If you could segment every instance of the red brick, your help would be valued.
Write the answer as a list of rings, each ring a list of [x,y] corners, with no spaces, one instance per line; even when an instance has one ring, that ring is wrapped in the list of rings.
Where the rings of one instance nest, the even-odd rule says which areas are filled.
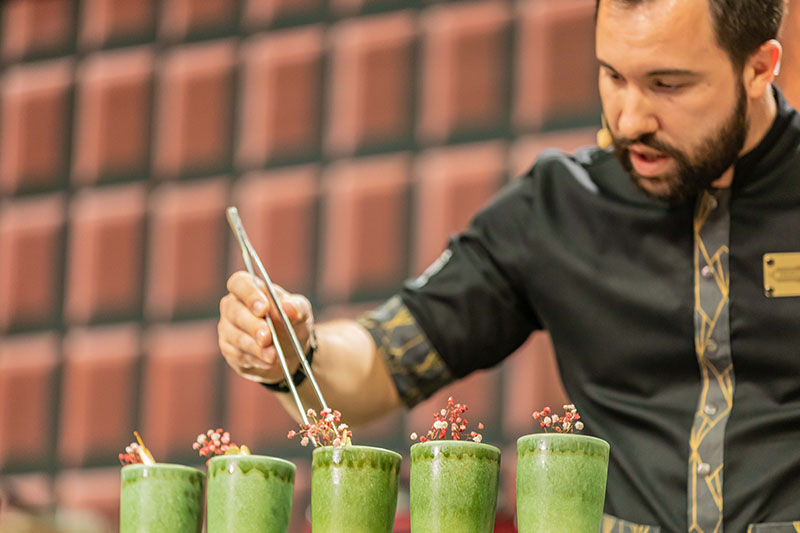
[[[424,153],[418,161],[416,172],[417,185],[416,189],[414,271],[420,273],[439,256],[449,236],[466,228],[470,219],[498,189],[503,180],[505,172],[505,145],[499,141],[480,144],[459,146],[452,148],[436,148]]]
[[[59,186],[66,171],[69,114],[72,65],[71,60],[57,60],[30,66],[14,66],[7,71],[2,81],[2,124],[0,131],[0,192],[14,193],[27,189],[55,188]]]
[[[292,513],[290,519],[290,525],[289,529],[290,533],[311,533],[310,524],[310,516],[311,466],[310,461],[302,458],[292,458],[290,459],[296,466]]]
[[[55,492],[59,507],[66,516],[70,512],[75,520],[80,522],[85,531],[116,531],[119,523],[120,475],[118,467],[85,470],[64,470],[58,475],[55,485]]]
[[[459,4],[435,6],[425,11],[422,22],[424,30],[421,103],[418,120],[420,138],[425,141],[434,142],[447,139],[459,130],[474,131],[501,126],[505,119],[507,80],[506,60],[510,16],[505,2],[482,1]]]
[[[790,103],[796,107],[800,107],[800,0],[790,0],[788,16],[784,21],[782,33],[782,43],[784,47],[784,56],[782,62],[781,73],[778,78],[778,82]]]
[[[318,167],[313,165],[281,170],[248,174],[237,182],[233,196],[249,238],[259,255],[272,280],[290,291],[307,294],[312,289],[314,273],[312,260],[314,240],[315,209],[318,196]],[[233,270],[245,269],[240,248],[235,239],[231,240]]]
[[[86,189],[80,192],[73,198],[70,210],[70,236],[68,244],[68,260],[65,311],[69,323],[82,324],[101,317],[130,317],[139,314],[141,303],[144,245],[146,194],[145,186],[136,184],[96,190]]]
[[[152,36],[155,19],[155,0],[84,0],[81,12],[82,17],[79,38],[80,44],[84,47],[91,47],[100,46],[110,42],[115,42],[146,39]]]
[[[482,422],[485,426],[485,431],[496,432],[500,414],[499,409],[499,395],[500,369],[475,372],[467,377],[444,388],[411,410],[407,418],[406,434],[413,432],[423,435],[431,428],[433,421],[433,414],[446,406],[448,397],[452,396],[456,403],[466,404],[469,408],[466,414],[469,421],[468,431],[478,431],[478,423]]]
[[[56,335],[51,333],[0,338],[0,434],[13,437],[0,439],[0,469],[10,465],[39,464],[46,462],[49,458],[53,436],[52,431],[55,382],[55,370],[58,363],[58,341]]]
[[[412,108],[411,96],[413,92],[412,47],[415,32],[412,12],[402,11],[389,14],[346,20],[331,29],[332,57],[328,127],[325,134],[326,151],[333,154],[350,154],[363,146],[396,142],[410,135]]]
[[[516,481],[517,459],[516,439],[512,438],[508,444],[501,449],[501,458],[500,487],[497,507],[499,516],[501,513],[512,517],[516,516]]]
[[[226,369],[227,378],[228,400],[226,406],[225,429],[230,431],[237,443],[245,443],[256,453],[257,449],[262,448],[268,450],[278,447],[284,447],[291,444],[287,439],[287,432],[298,425],[285,410],[275,396],[261,385],[242,378],[230,369]]]
[[[515,76],[515,95],[513,103],[513,120],[516,127],[523,129],[535,129],[552,120],[585,117],[600,112],[599,98],[597,88],[597,69],[594,48],[594,0],[575,0],[570,2],[547,2],[531,1],[520,4],[518,9],[519,31],[516,54],[519,59]]]
[[[371,0],[330,0],[331,7],[336,13],[349,15],[357,13],[361,9],[367,4],[371,3]],[[372,3],[376,3],[373,0]]]
[[[358,290],[389,289],[398,284],[406,276],[405,249],[407,218],[407,196],[409,176],[409,158],[405,153],[337,162],[328,169],[323,179],[325,203],[323,219],[324,241],[321,290],[325,298],[333,302],[346,300]]]
[[[321,77],[322,29],[318,26],[307,26],[301,28],[270,33],[253,38],[244,45],[243,101],[240,107],[240,141],[237,146],[237,164],[242,167],[253,167],[262,166],[277,156],[313,153],[318,147],[320,131],[319,121],[321,90]]]
[[[159,318],[168,318],[188,312],[194,315],[204,312],[216,312],[219,299],[224,293],[225,279],[223,252],[227,227],[224,214],[227,198],[227,187],[223,178],[183,184],[166,184],[151,195],[151,225],[148,243],[148,268],[145,310],[148,317]]]
[[[248,26],[263,25],[286,16],[294,16],[319,12],[323,6],[322,0],[243,0],[244,4],[243,15],[243,23]]]
[[[4,475],[0,487],[0,503],[3,497],[7,498],[6,503],[10,500],[16,503],[17,507],[32,509],[44,509],[52,505],[55,501],[52,477],[43,473],[29,473],[31,474]],[[8,518],[9,507],[3,507],[3,511],[0,515],[0,529],[8,524],[3,518]],[[8,528],[13,532],[18,530]]]
[[[579,148],[596,144],[596,133],[600,128],[599,124],[596,128],[585,128],[573,130],[565,130],[525,136],[517,139],[511,149],[509,159],[509,165],[512,178],[518,177],[528,171],[544,150],[549,149],[559,149],[568,154],[573,153]]]
[[[78,85],[75,154],[72,172],[76,184],[92,184],[107,176],[145,174],[147,170],[150,138],[151,88],[153,57],[150,48],[135,49],[91,56],[82,64],[78,72]]]
[[[227,28],[233,24],[236,11],[236,0],[172,0],[164,3],[161,13],[159,31],[163,36],[171,38],[180,38],[188,34],[199,32],[205,32]]]
[[[63,465],[81,465],[94,458],[114,458],[133,438],[132,432],[136,429],[134,415],[137,389],[136,366],[141,350],[139,326],[131,324],[72,330],[65,338],[59,444],[59,457]]]
[[[64,199],[62,194],[56,193],[51,195],[32,197],[12,202],[6,201],[0,210],[0,332],[14,326],[43,325],[54,319],[58,312],[62,266],[61,243],[64,220]]]
[[[8,61],[32,54],[51,53],[70,46],[72,35],[74,0],[11,0],[3,3],[2,44],[3,57]]]
[[[536,332],[504,363],[503,404],[505,408],[503,414],[503,428],[505,436],[509,439],[515,439],[523,435],[536,432],[539,428],[533,425],[532,413],[546,406],[559,410],[567,401],[555,359],[555,355],[549,335],[543,332]]]
[[[226,167],[228,161],[231,141],[230,128],[232,117],[232,77],[234,57],[234,42],[228,40],[184,46],[172,52],[164,59],[158,91],[156,126],[156,149],[154,165],[160,177],[174,177],[182,173],[207,171],[212,172]]]
[[[142,410],[141,435],[157,460],[164,461],[172,457],[184,457],[192,453],[191,446],[199,433],[220,425],[216,417],[216,409],[219,402],[217,371],[220,357],[218,348],[215,320],[168,326],[157,326],[150,329],[145,339],[145,350],[146,356],[141,396]]]

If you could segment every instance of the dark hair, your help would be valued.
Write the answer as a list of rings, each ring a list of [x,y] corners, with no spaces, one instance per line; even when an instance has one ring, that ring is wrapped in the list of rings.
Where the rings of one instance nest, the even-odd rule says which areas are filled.
[[[726,51],[735,67],[742,68],[747,58],[761,46],[766,41],[777,38],[787,7],[788,0],[708,0],[714,24],[717,41],[721,48]],[[648,0],[609,0],[630,5],[640,4]],[[596,13],[599,8],[600,0],[596,0]]]

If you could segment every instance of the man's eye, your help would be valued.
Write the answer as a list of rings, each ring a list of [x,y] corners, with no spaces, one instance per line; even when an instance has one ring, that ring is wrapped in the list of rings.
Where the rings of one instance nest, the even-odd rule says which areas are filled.
[[[656,88],[664,90],[677,90],[683,88],[684,84],[671,83],[667,83],[662,81],[656,81],[655,84]]]

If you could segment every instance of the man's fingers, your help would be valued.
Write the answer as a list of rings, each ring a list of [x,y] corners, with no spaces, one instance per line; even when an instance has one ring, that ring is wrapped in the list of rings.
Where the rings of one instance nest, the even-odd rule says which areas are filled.
[[[272,338],[265,320],[253,314],[252,310],[248,309],[238,298],[232,295],[227,295],[221,299],[220,311],[223,321],[227,321],[234,327],[248,334],[260,348],[268,346],[272,343]],[[257,349],[254,353],[258,353]]]
[[[257,344],[256,340],[246,332],[230,324],[226,325],[228,326],[223,327],[219,334],[220,340],[234,346],[240,351],[247,354],[251,357],[262,361],[267,364],[270,364],[270,361],[263,359],[263,348]]]
[[[240,270],[229,277],[227,285],[229,292],[234,295],[257,317],[266,317],[267,312],[270,308],[270,302],[265,285],[262,280],[257,278],[253,280],[249,273]],[[298,322],[304,320],[310,315],[311,307],[307,299],[298,295],[293,295],[278,285],[272,284],[276,294],[282,306],[288,317],[292,322]],[[273,320],[280,320],[276,312]]]
[[[241,301],[255,316],[264,317],[269,307],[269,300],[266,296],[266,288],[261,280],[252,278],[248,272],[243,271],[239,271],[228,277],[227,287],[228,291]]]
[[[311,316],[311,304],[306,298],[300,295],[289,294],[284,292],[284,294],[280,295],[281,305],[289,320],[294,324],[302,322]],[[271,312],[269,316],[275,315],[272,320],[280,320],[276,313]]]
[[[254,369],[263,370],[268,370],[273,367],[252,354],[241,349],[237,346],[223,339],[220,343],[220,347],[223,355],[232,367],[244,371],[250,371]]]
[[[225,341],[221,341],[220,344],[221,351],[227,362],[238,374],[246,379],[256,382],[275,382],[281,379],[283,375],[280,369],[274,366],[267,365],[250,354]]]
[[[273,287],[284,311],[291,322],[297,322],[301,320],[303,315],[302,311],[303,307],[303,301],[308,302],[303,296],[293,294],[287,291],[279,285],[273,284]],[[277,312],[271,311],[270,316],[274,315],[272,320],[280,320]],[[308,306],[310,309],[310,304]]]

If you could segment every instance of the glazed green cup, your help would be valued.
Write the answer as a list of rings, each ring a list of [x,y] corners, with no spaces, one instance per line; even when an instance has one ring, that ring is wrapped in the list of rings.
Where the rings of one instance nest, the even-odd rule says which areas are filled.
[[[411,446],[410,501],[411,532],[416,533],[453,533],[457,529],[458,533],[489,533],[493,531],[497,503],[501,453],[499,449],[491,445],[466,441],[429,441]]]
[[[391,533],[393,526],[397,502],[399,473],[402,458],[399,453],[379,448],[349,445],[340,447],[322,447],[314,450],[312,458],[312,484],[311,505],[313,533]]]
[[[221,455],[211,458],[208,464],[207,523],[208,533],[232,532],[243,533],[284,533],[288,532],[296,466],[292,463],[282,459],[256,455]]]
[[[593,437],[571,434],[544,433],[524,436],[517,440],[517,467],[516,480],[518,533],[597,533],[601,532],[610,446],[606,441]]]
[[[133,464],[122,467],[121,474],[120,533],[145,533],[161,531],[175,533],[198,533],[202,531],[204,498],[206,475],[198,469],[181,465],[158,463],[154,465]]]

